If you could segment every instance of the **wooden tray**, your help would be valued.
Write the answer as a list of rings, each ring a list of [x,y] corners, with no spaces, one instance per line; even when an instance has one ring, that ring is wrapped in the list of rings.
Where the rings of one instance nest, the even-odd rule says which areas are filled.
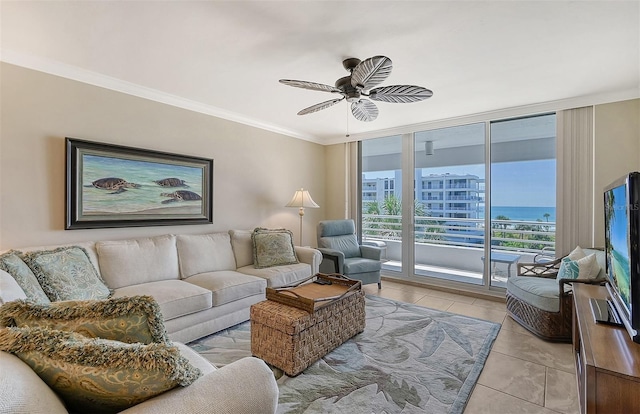
[[[361,290],[361,281],[350,279],[340,274],[325,274],[319,273],[293,285],[277,288],[266,288],[266,299],[308,311],[312,313],[337,301],[345,297]],[[325,284],[309,283],[312,279],[329,280],[332,284]]]

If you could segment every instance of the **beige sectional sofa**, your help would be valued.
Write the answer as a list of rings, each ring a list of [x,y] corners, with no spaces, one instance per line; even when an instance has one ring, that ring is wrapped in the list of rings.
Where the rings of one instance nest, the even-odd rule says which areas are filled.
[[[73,243],[85,249],[99,274],[113,292],[113,297],[144,295],[153,296],[160,306],[169,338],[174,341],[186,343],[229,327],[249,319],[249,310],[251,305],[265,299],[266,287],[278,287],[301,280],[318,272],[322,257],[319,251],[315,249],[295,246],[295,253],[300,263],[256,269],[253,264],[253,248],[250,230],[229,230],[231,231],[196,235],[164,235],[153,237],[122,240]],[[61,246],[39,246],[19,249],[23,252],[54,249]]]
[[[197,354],[182,344],[224,329],[249,319],[249,306],[265,299],[265,287],[277,287],[301,280],[318,272],[322,257],[319,251],[311,248],[294,247],[299,263],[257,269],[253,264],[253,248],[250,231],[242,230],[196,235],[165,235],[125,240],[73,243],[87,250],[89,258],[106,284],[113,292],[113,297],[150,295],[158,302],[169,338],[179,346],[183,354],[205,374],[188,387],[174,389],[125,411],[135,413],[246,412],[273,412],[277,404],[278,389],[270,369],[258,358],[245,358],[218,370]],[[0,413],[61,413],[66,411],[57,396],[16,356],[0,351],[0,368],[2,375],[0,382]],[[27,297],[9,274],[0,270],[0,304]],[[54,249],[61,246],[20,248],[22,252]]]

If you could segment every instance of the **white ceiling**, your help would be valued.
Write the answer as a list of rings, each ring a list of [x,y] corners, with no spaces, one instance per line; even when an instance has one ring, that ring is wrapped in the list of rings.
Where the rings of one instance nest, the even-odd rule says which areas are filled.
[[[173,1],[167,2],[1,1],[1,60],[176,105],[319,143],[327,144],[345,141],[347,127],[352,139],[398,131],[399,127],[533,105],[589,104],[640,97],[640,1],[399,1]],[[289,87],[277,82],[282,78],[305,80],[332,85],[336,79],[347,75],[340,62],[347,57],[365,58],[383,54],[393,59],[393,74],[381,85],[414,84],[432,89],[435,95],[426,101],[409,104],[377,103],[381,115],[369,124],[355,120],[349,113],[346,101],[325,110],[304,116],[295,115],[300,109],[333,98],[332,94]]]

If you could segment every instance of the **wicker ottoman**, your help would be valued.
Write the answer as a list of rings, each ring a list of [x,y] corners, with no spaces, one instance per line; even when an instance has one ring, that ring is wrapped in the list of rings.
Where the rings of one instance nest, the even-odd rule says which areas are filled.
[[[295,376],[319,359],[353,336],[363,331],[365,326],[365,307],[363,291],[358,291],[312,313],[301,309],[269,300],[264,301],[251,306],[250,314],[251,326],[251,351],[253,355],[282,370],[289,376]]]

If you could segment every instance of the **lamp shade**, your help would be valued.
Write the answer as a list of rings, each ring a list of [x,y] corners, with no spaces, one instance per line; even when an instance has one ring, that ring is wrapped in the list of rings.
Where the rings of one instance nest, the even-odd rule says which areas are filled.
[[[293,207],[314,208],[319,208],[320,206],[316,203],[314,201],[310,195],[308,191],[301,188],[300,190],[296,190],[295,194],[291,200],[285,207]]]

